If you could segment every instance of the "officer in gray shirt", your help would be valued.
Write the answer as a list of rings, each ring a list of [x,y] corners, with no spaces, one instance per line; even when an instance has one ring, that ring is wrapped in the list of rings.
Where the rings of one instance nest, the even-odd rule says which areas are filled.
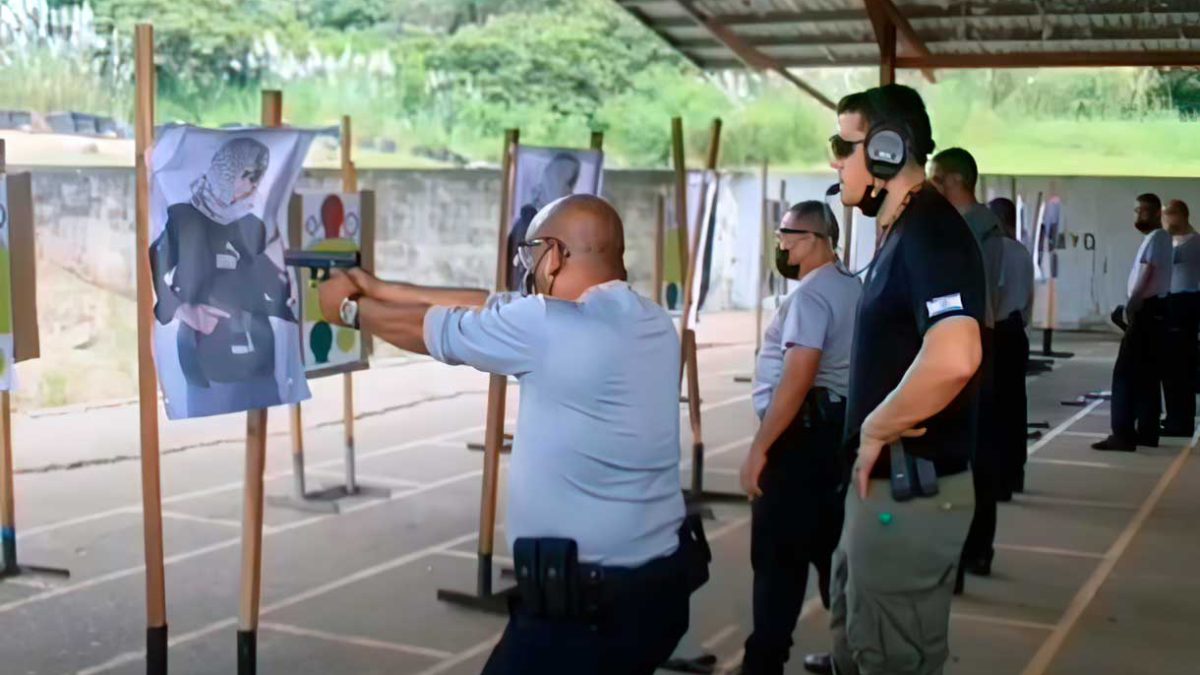
[[[839,264],[835,250],[839,236],[837,221],[828,205],[820,201],[805,201],[790,207],[777,229],[776,268],[784,278],[800,280],[798,286],[784,301],[764,335],[755,373],[754,405],[761,422],[741,471],[742,485],[752,499],[751,561],[753,569],[753,632],[745,643],[743,675],[780,675],[789,656],[793,634],[805,596],[809,564],[817,567],[822,598],[827,598],[832,554],[841,531],[846,471],[841,450],[855,320],[862,289],[860,282]]]
[[[521,402],[509,472],[506,528],[518,571],[518,589],[507,628],[483,672],[487,675],[559,675],[563,673],[651,675],[670,655],[689,626],[689,596],[707,577],[708,552],[696,519],[686,518],[680,485],[678,388],[680,345],[672,320],[659,306],[634,292],[625,280],[623,224],[615,210],[599,197],[575,194],[551,203],[538,213],[516,250],[526,274],[523,297],[437,289],[383,282],[358,269],[321,285],[322,312],[329,321],[357,325],[397,346],[451,364],[519,378]]]
[[[1026,331],[1031,314],[1034,290],[1034,269],[1031,255],[1024,245],[1016,239],[1016,207],[1010,199],[1000,198],[991,201],[988,206],[1001,222],[1004,232],[1001,274],[998,286],[997,320],[994,326],[996,431],[1007,484],[1002,486],[1000,497],[1002,501],[1010,499],[1013,492],[1024,492],[1024,469],[1027,456],[1027,404],[1026,375],[1029,353],[1029,343]]]
[[[975,485],[975,513],[964,548],[962,562],[959,566],[956,593],[961,593],[964,572],[985,576],[990,575],[994,541],[997,524],[997,501],[1010,494],[1009,483],[1003,466],[995,383],[996,363],[995,326],[999,318],[997,304],[1000,297],[999,283],[1003,261],[1003,233],[1000,222],[988,208],[976,200],[975,193],[979,174],[976,162],[970,153],[960,148],[950,148],[935,155],[932,160],[930,181],[962,215],[979,245],[983,258],[987,297],[981,340],[983,351],[980,369],[979,430],[972,468]]]
[[[1170,293],[1167,297],[1167,316],[1165,353],[1170,355],[1170,366],[1163,369],[1163,392],[1166,413],[1161,435],[1170,436],[1192,437],[1196,407],[1197,355],[1197,335],[1200,330],[1200,238],[1190,223],[1188,205],[1180,200],[1171,200],[1163,210],[1164,223],[1173,240],[1173,262],[1171,273]]]

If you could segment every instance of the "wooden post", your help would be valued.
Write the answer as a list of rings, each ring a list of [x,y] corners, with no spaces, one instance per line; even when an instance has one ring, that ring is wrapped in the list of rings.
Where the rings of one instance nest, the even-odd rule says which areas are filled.
[[[761,238],[757,261],[756,273],[755,312],[755,349],[754,354],[756,359],[761,349],[762,334],[764,290],[767,267],[766,253],[770,236],[769,205],[767,193],[768,187],[768,161],[764,159],[761,170]]]
[[[690,325],[690,316],[693,303],[699,300],[693,296],[693,287],[699,268],[701,253],[698,249],[702,231],[705,226],[705,212],[708,175],[716,170],[719,156],[719,148],[722,123],[720,119],[714,119],[711,127],[708,154],[705,165],[705,178],[701,183],[695,231],[692,235],[689,263],[684,279],[685,283],[683,313],[681,320],[681,361],[680,376],[682,380],[686,370],[688,387],[687,396],[693,445],[693,459],[691,481],[691,496],[698,499],[703,497],[704,447],[701,414],[701,399],[698,380],[698,364],[697,343],[694,330]]]
[[[665,196],[660,192],[656,200],[656,215],[654,235],[654,250],[653,285],[655,302],[665,307],[664,288],[665,222]]]
[[[147,674],[164,675],[167,671],[167,632],[162,524],[157,379],[153,358],[154,300],[148,251],[150,244],[150,167],[148,162],[154,139],[156,83],[153,29],[151,24],[137,24],[135,32],[136,107],[135,111],[136,223],[135,250],[137,298],[137,333],[139,416],[144,555],[146,576],[147,648]]]
[[[253,675],[256,671],[257,632],[261,591],[262,533],[263,523],[263,495],[268,415],[267,408],[247,411],[247,428],[242,530],[241,586],[237,642],[238,675]],[[262,127],[282,127],[282,91],[267,90],[262,92]],[[292,439],[300,438],[298,429]],[[297,417],[294,406],[293,419]]]
[[[498,492],[499,459],[504,441],[504,426],[507,386],[507,378],[502,375],[490,375],[489,380],[489,390],[485,429],[483,484],[480,513],[480,531],[478,553],[477,596],[486,597],[492,595],[492,559],[494,548],[496,507]],[[495,285],[498,292],[508,289],[507,238],[511,224],[510,219],[516,173],[515,169],[516,151],[519,140],[519,130],[512,129],[506,132],[503,159],[501,208],[498,231]]]
[[[10,395],[8,391],[0,391],[0,537],[3,547],[3,576],[18,575],[20,571],[17,561],[15,521],[15,502],[13,472]],[[4,174],[0,170],[0,180],[4,180]]]
[[[11,405],[9,391],[0,391],[0,545],[3,557],[3,567],[0,571],[1,576],[16,575],[20,573],[16,551],[15,506],[12,451],[11,424]],[[4,139],[0,139],[0,181],[6,181],[6,148]],[[7,367],[14,368],[14,363],[10,362]]]
[[[688,266],[688,225],[687,196],[688,180],[685,159],[682,119],[677,117],[672,119],[672,158],[675,175],[675,226],[677,234],[677,244],[679,268],[679,282],[681,286],[685,285]]]
[[[359,492],[356,477],[354,395],[353,373],[348,372],[343,374],[343,400],[345,492],[350,496]],[[342,117],[341,140],[341,160],[342,188],[344,192],[353,193],[358,191],[357,173],[352,158],[353,141],[351,117],[347,115]],[[361,334],[359,339],[364,339]]]

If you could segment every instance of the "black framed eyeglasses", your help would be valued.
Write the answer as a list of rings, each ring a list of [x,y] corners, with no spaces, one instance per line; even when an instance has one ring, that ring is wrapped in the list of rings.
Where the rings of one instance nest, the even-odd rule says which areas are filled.
[[[552,237],[541,237],[519,242],[516,246],[516,264],[523,267],[528,270],[532,270],[535,262],[534,255],[534,250],[541,245],[551,242],[557,242],[562,250],[564,257],[569,257],[570,253],[565,244],[559,239]]]
[[[831,153],[837,159],[844,159],[853,154],[856,146],[863,143],[865,139],[854,141],[850,141],[843,138],[838,134],[834,134],[829,139]]]

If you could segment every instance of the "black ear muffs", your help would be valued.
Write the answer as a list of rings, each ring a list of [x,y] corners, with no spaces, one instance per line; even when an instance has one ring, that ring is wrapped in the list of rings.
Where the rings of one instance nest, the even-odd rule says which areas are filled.
[[[865,140],[865,152],[868,171],[874,177],[886,181],[896,176],[906,164],[911,136],[906,125],[884,122],[872,127]]]

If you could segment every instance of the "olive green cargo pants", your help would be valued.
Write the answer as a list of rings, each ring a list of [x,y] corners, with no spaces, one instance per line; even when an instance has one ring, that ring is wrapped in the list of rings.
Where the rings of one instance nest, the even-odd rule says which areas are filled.
[[[939,478],[939,494],[930,498],[917,498],[901,503],[893,501],[888,480],[873,480],[865,502],[852,488],[845,501],[845,518],[839,547],[834,555],[831,597],[831,626],[834,638],[833,655],[836,675],[940,675],[948,656],[948,634],[951,600],[958,562],[973,514],[974,491],[971,471]]]

